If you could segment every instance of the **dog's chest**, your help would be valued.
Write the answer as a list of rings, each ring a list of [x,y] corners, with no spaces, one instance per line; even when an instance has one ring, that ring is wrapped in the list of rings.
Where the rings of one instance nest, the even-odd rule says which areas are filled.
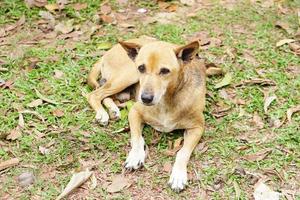
[[[177,128],[177,124],[173,118],[169,113],[159,112],[161,113],[157,113],[156,116],[150,116],[145,120],[147,124],[148,124],[158,131],[163,132],[170,132]]]

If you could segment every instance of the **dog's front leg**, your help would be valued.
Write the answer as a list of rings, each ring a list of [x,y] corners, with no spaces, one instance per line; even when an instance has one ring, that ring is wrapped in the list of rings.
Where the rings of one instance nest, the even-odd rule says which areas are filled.
[[[146,155],[145,148],[145,144],[144,139],[142,135],[143,123],[141,115],[139,113],[135,107],[136,106],[133,106],[130,111],[128,116],[131,134],[131,147],[132,147],[131,151],[130,151],[125,163],[125,168],[132,170],[133,169],[137,169],[143,165],[145,160]]]
[[[187,165],[189,160],[192,153],[192,152],[198,143],[202,135],[204,129],[201,127],[202,128],[187,129],[184,134],[184,142],[183,146],[178,152],[176,158],[169,181],[169,183],[172,189],[178,192],[182,190],[185,186],[187,183]]]

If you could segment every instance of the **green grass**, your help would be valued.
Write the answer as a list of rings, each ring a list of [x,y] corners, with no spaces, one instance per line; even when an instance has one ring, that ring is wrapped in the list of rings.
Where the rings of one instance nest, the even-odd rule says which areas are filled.
[[[0,3],[0,25],[12,24],[25,14],[26,20],[23,30],[8,36],[13,41],[11,45],[0,46],[0,59],[6,62],[1,67],[7,68],[8,72],[0,72],[0,78],[4,80],[14,80],[13,89],[0,89],[0,162],[15,157],[21,158],[21,164],[6,171],[0,175],[1,188],[0,197],[10,197],[14,199],[29,199],[36,195],[40,199],[54,199],[67,183],[73,172],[80,169],[82,160],[89,161],[97,161],[95,171],[99,180],[97,188],[89,193],[89,199],[97,198],[110,199],[134,199],[133,191],[146,194],[159,195],[158,188],[162,190],[161,195],[166,198],[177,199],[185,198],[197,199],[200,188],[204,190],[214,188],[221,179],[221,187],[207,192],[212,199],[233,199],[235,195],[233,182],[237,182],[241,190],[241,199],[252,199],[253,178],[235,173],[237,166],[248,172],[263,174],[268,170],[276,170],[283,178],[283,184],[276,174],[267,174],[273,190],[290,189],[295,190],[300,187],[298,182],[300,163],[300,138],[299,131],[300,115],[295,113],[291,124],[286,122],[281,128],[274,128],[269,123],[274,119],[284,120],[287,109],[300,104],[300,80],[298,75],[287,73],[287,66],[300,66],[300,60],[286,45],[275,49],[275,43],[281,39],[292,37],[274,26],[276,20],[286,20],[295,31],[299,26],[295,12],[284,15],[277,13],[276,7],[262,8],[259,4],[253,5],[246,1],[237,3],[232,10],[219,5],[216,0],[210,8],[199,10],[196,17],[184,19],[179,23],[169,24],[151,24],[146,26],[138,20],[135,33],[118,31],[118,25],[102,25],[101,29],[105,34],[83,41],[73,41],[75,49],[62,48],[71,41],[57,40],[51,44],[21,45],[17,43],[29,37],[31,32],[37,28],[36,22],[39,18],[38,12],[44,8],[28,9],[22,0],[14,1],[5,0]],[[162,171],[163,164],[168,161],[174,162],[174,158],[163,154],[168,148],[168,142],[180,137],[182,133],[163,134],[158,139],[151,127],[146,127],[144,131],[145,138],[150,148],[150,156],[144,169],[129,175],[134,180],[132,186],[115,195],[109,194],[102,185],[108,182],[112,176],[123,172],[123,163],[129,148],[129,132],[116,133],[112,132],[129,125],[127,119],[128,108],[122,110],[122,117],[120,121],[110,123],[109,127],[103,128],[94,122],[94,113],[81,93],[92,91],[86,84],[86,77],[91,67],[100,57],[92,54],[99,51],[98,46],[104,42],[116,43],[117,39],[125,39],[145,34],[167,41],[181,44],[185,43],[184,35],[193,34],[200,31],[208,32],[211,37],[221,38],[223,46],[200,51],[201,55],[234,75],[231,85],[226,87],[235,89],[236,97],[246,101],[246,105],[237,105],[230,101],[222,99],[218,90],[213,87],[223,77],[212,77],[207,79],[207,87],[212,97],[208,96],[205,114],[206,122],[206,130],[202,141],[207,141],[208,150],[201,155],[196,149],[189,165],[189,171],[195,178],[195,172],[200,175],[199,180],[193,180],[187,189],[179,195],[173,192],[167,187],[168,173]],[[74,19],[76,25],[92,19],[99,10],[102,0],[72,1],[73,2],[86,2],[89,8],[76,12],[70,5],[66,6],[58,20]],[[6,141],[5,137],[18,123],[18,107],[35,111],[45,118],[45,123],[32,114],[24,114],[25,126],[22,132],[22,136],[15,141]],[[277,86],[273,88],[255,85],[233,88],[236,83],[253,78],[261,78],[256,72],[260,69],[266,70],[263,78],[272,79]],[[19,188],[16,177],[25,171],[33,171],[37,179],[35,184],[26,189]],[[27,104],[38,98],[34,88],[48,98],[60,103],[56,105],[45,103],[35,108],[29,108]],[[241,159],[244,155],[253,154],[267,148],[272,148],[272,152],[262,161],[249,161]],[[272,91],[277,97],[265,114],[263,108],[264,98],[263,89]],[[232,107],[227,115],[217,119],[212,113],[218,102]],[[158,6],[152,1],[140,1],[135,5],[149,9],[154,13],[160,12]],[[263,120],[265,128],[259,129],[250,122],[255,111]],[[229,47],[236,51],[234,59],[225,58],[220,62]],[[250,51],[258,64],[250,62],[243,55],[245,51]],[[290,9],[300,5],[297,1],[287,1],[283,5]],[[43,155],[39,152],[39,146],[48,146],[51,154]],[[42,176],[48,170],[56,172],[54,177],[48,180]],[[37,67],[29,71],[27,70],[33,58],[38,59]],[[233,25],[240,25],[244,27],[245,34],[236,33]],[[65,75],[60,80],[54,77],[54,70],[61,70]],[[55,109],[61,109],[65,114],[61,117],[56,117],[51,113]],[[123,8],[114,0],[111,4],[113,10]],[[11,53],[22,49],[22,56],[10,57]],[[150,145],[153,140],[157,140],[156,144]],[[41,133],[45,135],[41,138],[37,137]],[[245,150],[238,149],[247,146]]]

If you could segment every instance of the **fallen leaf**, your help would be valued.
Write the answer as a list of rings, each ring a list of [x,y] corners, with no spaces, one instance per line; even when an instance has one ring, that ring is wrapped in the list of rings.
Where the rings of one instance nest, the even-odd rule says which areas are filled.
[[[18,164],[19,164],[20,160],[17,158],[12,158],[14,159],[7,160],[0,163],[0,171],[1,171],[10,167],[12,167]]]
[[[197,148],[197,152],[199,152],[199,154],[203,154],[204,153],[208,150],[208,146],[206,141],[201,143],[197,146],[196,150]]]
[[[114,20],[111,16],[107,15],[101,15],[100,17],[103,22],[108,23],[109,23],[109,24],[113,22]]]
[[[171,172],[172,168],[172,163],[168,161],[165,163],[164,163],[163,167],[163,171],[169,173]]]
[[[259,84],[263,86],[268,85],[273,86],[277,85],[276,84],[273,80],[267,79],[253,78],[255,79],[245,80],[235,85],[235,87],[247,85]]]
[[[273,101],[278,97],[274,96],[267,96],[264,101],[264,112],[267,113],[268,108]]]
[[[39,146],[39,150],[42,155],[48,155],[50,152],[50,150],[42,146]]]
[[[216,84],[214,88],[216,89],[221,88],[230,84],[232,79],[232,77],[231,73],[226,73],[228,74],[225,74],[224,78],[218,83]]]
[[[112,10],[110,6],[105,4],[101,6],[100,11],[103,15],[109,15],[107,14],[111,13]]]
[[[272,149],[270,148],[266,149],[265,149],[253,154],[249,154],[242,157],[244,159],[248,161],[260,161],[264,159],[270,152],[271,154]]]
[[[264,127],[264,123],[261,117],[260,117],[256,112],[253,116],[252,122],[260,129],[262,129]]]
[[[61,22],[57,24],[54,28],[55,32],[60,33],[66,34],[72,32],[74,29],[73,24],[73,20],[69,20],[67,21]]]
[[[117,176],[113,177],[112,182],[107,188],[107,191],[110,193],[115,193],[120,191],[124,188],[129,186],[130,184],[128,179],[122,175],[115,175]]]
[[[58,109],[54,109],[52,112],[52,114],[56,117],[60,117],[64,116],[64,112],[62,110]]]
[[[183,137],[180,137],[176,139],[173,144],[173,149],[177,149],[181,147],[182,145]]]
[[[59,70],[54,70],[54,77],[58,79],[61,79],[64,75],[65,74],[61,71]]]
[[[298,42],[294,42],[296,43],[292,42],[290,43],[289,44],[289,48],[297,54],[300,54],[300,43]]]
[[[280,46],[291,43],[297,41],[293,39],[283,39],[281,40],[276,43],[276,47],[280,47]]]
[[[88,171],[84,171],[77,173],[73,175],[71,179],[63,191],[56,199],[57,200],[59,200],[65,197],[78,187],[88,180],[93,173],[94,172]]]
[[[26,172],[22,173],[22,174],[18,176],[18,179],[20,186],[25,187],[30,185],[34,183],[35,179],[35,177],[32,172]]]
[[[21,110],[23,111],[19,111],[19,113],[24,114],[32,114],[36,116],[41,120],[44,122],[45,120],[38,112],[29,110]]]
[[[254,191],[253,195],[255,200],[279,200],[281,194],[277,192],[275,192],[270,188],[261,180],[259,180],[254,186]]]
[[[19,113],[19,116],[18,125],[20,128],[24,128],[25,126],[24,118],[22,114],[23,113]]]
[[[289,34],[291,34],[295,31],[289,27],[289,24],[281,21],[277,21],[275,25],[275,27],[280,28],[287,32]]]
[[[90,179],[91,179],[91,185],[90,183],[89,188],[93,190],[94,189],[97,187],[97,179],[94,173],[93,173]]]
[[[289,124],[292,120],[292,115],[295,113],[300,111],[300,105],[293,107],[288,109],[286,113],[287,115],[287,117]]]
[[[55,18],[54,17],[50,12],[46,11],[39,11],[39,16],[40,16],[44,19],[49,21],[51,26],[54,27],[55,23]]]
[[[31,108],[36,107],[37,107],[43,104],[43,103],[42,99],[38,99],[34,100],[28,104],[26,105]]]
[[[29,8],[34,7],[44,7],[46,4],[47,6],[48,0],[25,0],[25,3]]]
[[[192,6],[195,4],[195,0],[180,0],[181,3],[185,5]]]
[[[57,102],[52,100],[45,97],[36,89],[35,90],[36,94],[39,98],[48,103],[55,104],[60,104],[58,103]]]
[[[61,9],[60,8],[58,4],[54,3],[53,4],[49,4],[45,5],[45,8],[49,11],[53,13],[57,10]]]
[[[14,128],[14,129],[10,131],[9,135],[7,135],[6,139],[9,140],[15,140],[21,137],[22,135],[22,133],[20,127],[18,127]]]
[[[84,9],[86,9],[88,7],[87,3],[76,3],[72,5],[73,8],[78,11]]]

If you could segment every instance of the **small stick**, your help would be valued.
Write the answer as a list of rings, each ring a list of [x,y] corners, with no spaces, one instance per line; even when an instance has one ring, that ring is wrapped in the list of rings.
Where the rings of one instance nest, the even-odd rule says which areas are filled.
[[[19,159],[18,158],[15,158],[8,160],[1,163],[0,164],[0,171],[7,168],[17,165],[19,163]]]

